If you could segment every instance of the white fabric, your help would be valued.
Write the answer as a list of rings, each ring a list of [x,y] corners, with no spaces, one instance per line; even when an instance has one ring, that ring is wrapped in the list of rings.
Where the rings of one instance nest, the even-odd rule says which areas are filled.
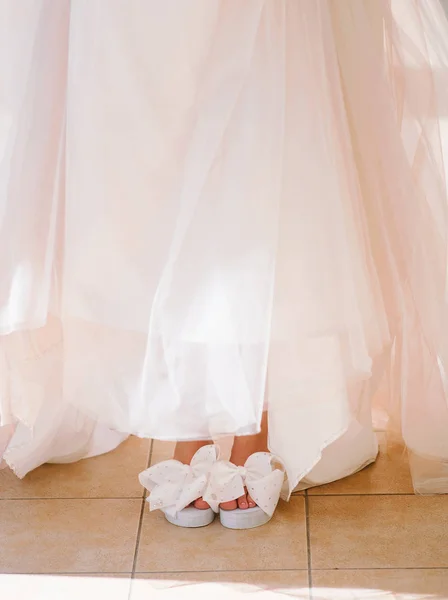
[[[436,0],[0,0],[0,423],[5,441],[16,428],[3,457],[20,476],[47,460],[74,460],[91,452],[90,440],[102,430],[105,441],[95,452],[109,449],[129,433],[169,440],[203,439],[258,432],[265,403],[269,411],[270,449],[284,461],[290,485],[340,477],[373,460],[377,451],[370,410],[381,411],[389,428],[403,437],[410,452],[416,491],[448,492],[447,313],[447,200],[441,140],[447,115],[448,25]]]
[[[204,500],[209,503],[212,508],[216,513],[221,503],[237,499],[245,494],[245,489],[260,508],[269,516],[273,515],[279,500],[285,477],[284,469],[273,468],[272,464],[275,459],[270,453],[259,452],[250,456],[243,466],[237,466],[228,461],[218,461],[211,470],[209,484],[204,495]]]
[[[180,511],[188,506],[197,499],[203,496],[209,483],[210,475],[217,458],[217,447],[213,445],[208,445],[199,449],[193,457],[190,465],[186,465],[176,460],[162,461],[139,474],[139,482],[149,491],[150,495],[147,500],[150,506],[150,510],[162,510],[167,514],[175,517]]]

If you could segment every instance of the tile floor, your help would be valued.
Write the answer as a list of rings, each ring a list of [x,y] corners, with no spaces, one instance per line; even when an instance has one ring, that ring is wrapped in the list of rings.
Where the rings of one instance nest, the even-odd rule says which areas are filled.
[[[102,597],[106,600],[235,600],[239,599],[272,600],[288,599],[317,600],[349,599],[354,600],[448,600],[448,496],[418,497],[413,495],[406,458],[401,447],[382,444],[378,462],[355,476],[293,496],[291,502],[280,506],[273,521],[265,527],[245,532],[226,531],[217,523],[202,530],[183,530],[168,525],[160,513],[149,514],[136,475],[148,465],[169,456],[171,445],[131,438],[113,453],[71,465],[45,465],[20,482],[7,470],[0,471],[0,599],[11,600],[88,600]]]

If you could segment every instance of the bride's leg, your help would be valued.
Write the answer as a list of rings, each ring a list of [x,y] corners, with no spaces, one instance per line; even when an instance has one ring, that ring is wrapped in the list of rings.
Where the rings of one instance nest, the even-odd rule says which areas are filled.
[[[177,442],[176,444],[173,458],[185,464],[190,464],[191,460],[196,452],[201,448],[214,442],[211,441],[193,441],[191,442]]]
[[[236,437],[233,446],[230,461],[238,466],[243,466],[248,458],[255,452],[264,452],[268,451],[268,423],[267,414],[266,410],[263,414],[260,433],[250,436],[244,436]],[[235,500],[221,504],[221,508],[225,510],[233,510],[237,508],[245,509],[254,507],[256,504],[250,496],[247,494]]]

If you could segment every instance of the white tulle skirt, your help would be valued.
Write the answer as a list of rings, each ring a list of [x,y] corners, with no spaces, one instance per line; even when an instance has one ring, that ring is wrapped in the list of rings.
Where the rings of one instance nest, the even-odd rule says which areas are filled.
[[[270,447],[286,464],[291,489],[342,477],[372,461],[377,454],[374,427],[387,427],[401,436],[409,450],[416,491],[448,493],[448,410],[445,372],[448,366],[447,279],[448,206],[441,139],[448,134],[448,26],[438,0],[133,0],[0,0],[0,418],[5,460],[21,476],[46,460],[67,461],[110,449],[130,433],[165,440],[188,440],[257,433],[264,408],[269,411]]]

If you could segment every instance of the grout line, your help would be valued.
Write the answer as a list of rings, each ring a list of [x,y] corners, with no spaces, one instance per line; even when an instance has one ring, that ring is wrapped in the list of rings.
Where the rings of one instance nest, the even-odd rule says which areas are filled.
[[[0,502],[7,501],[32,501],[75,500],[140,500],[142,496],[112,496],[100,497],[96,496],[74,497],[67,497],[63,496],[57,497],[18,497],[0,498]],[[399,494],[321,494],[316,494],[308,495],[309,498],[333,498],[356,497],[391,497],[395,496],[406,497],[439,497],[437,496],[424,496],[413,494],[407,494],[401,493]],[[296,495],[292,495],[291,498],[305,498],[305,494],[298,494]]]
[[[188,574],[221,573],[247,573],[292,572],[305,573],[308,569],[279,569],[271,568],[269,569],[262,568],[258,569],[244,569],[202,570],[188,571],[184,570],[180,571],[137,571],[134,575],[144,575],[149,574],[153,575]],[[314,572],[325,571],[333,571],[337,572],[352,571],[433,571],[448,571],[448,566],[444,567],[421,567],[417,566],[411,567],[397,567],[355,567],[317,568],[313,569]],[[0,572],[0,577],[3,575],[25,575],[46,576],[50,575],[57,576],[83,576],[96,575],[100,576],[115,575],[132,576],[132,572],[128,571],[119,571],[103,572],[96,570],[97,571],[67,572],[35,572],[31,571],[23,572],[14,572],[4,573]]]
[[[145,574],[158,575],[201,574],[239,573],[268,573],[272,572],[279,573],[285,572],[294,573],[294,572],[301,573],[306,573],[308,569],[299,569],[289,568],[285,569],[279,568],[280,569],[272,568],[262,568],[258,569],[233,569],[211,570],[200,570],[190,571],[186,570],[176,571],[140,571],[136,572],[136,575],[147,575]]]
[[[312,566],[311,543],[310,529],[309,506],[309,499],[307,491],[305,494],[305,512],[306,534],[307,551],[308,571],[308,582],[309,586],[310,600],[312,600],[313,579],[312,578]]]
[[[154,441],[155,440],[151,439],[149,449],[146,468],[150,468],[152,462],[154,446]],[[146,499],[148,495],[147,489],[143,489],[142,496],[143,499]]]
[[[137,561],[141,535],[143,519],[146,501],[145,495],[146,491],[144,488],[141,497],[141,507],[138,527],[134,554],[132,570],[131,580],[134,579],[135,572]],[[151,440],[150,445],[149,453],[147,463],[148,468],[151,461],[153,446],[153,440]]]
[[[108,572],[95,570],[97,571],[65,572],[50,572],[52,571],[46,572],[41,571],[35,572],[31,571],[23,572],[18,571],[16,572],[9,571],[8,573],[0,571],[0,577],[5,575],[10,576],[22,575],[41,576],[84,576],[109,576],[107,575],[116,576],[124,576],[129,577],[133,574],[131,572],[123,571],[114,571]]]
[[[134,575],[144,575],[148,574],[155,575],[177,575],[181,574],[232,573],[267,573],[271,572],[280,573],[284,572],[293,573],[303,573],[308,572],[308,569],[280,568],[262,568],[258,569],[233,569],[211,570],[198,570],[190,571],[186,570],[176,571],[137,571]],[[315,568],[312,572],[317,572],[322,571],[326,572],[331,571],[339,572],[348,571],[395,571],[399,570],[406,571],[432,571],[436,570],[441,571],[448,571],[448,566],[446,567],[376,567],[328,568]]]
[[[140,539],[142,527],[144,512],[146,501],[145,503],[145,498],[141,498],[141,507],[140,511],[139,522],[137,531],[136,542],[134,553],[132,571],[132,578],[134,578],[135,571],[137,560],[139,547],[140,543]]]
[[[155,440],[151,439],[149,451],[147,464],[147,468],[149,468],[151,465],[152,457],[153,455],[154,441]]]
[[[127,496],[119,497],[121,496],[109,497],[91,497],[87,496],[85,497],[63,497],[65,496],[57,497],[22,497],[0,498],[0,502],[5,501],[45,501],[62,500],[60,501],[73,500],[87,501],[94,500],[139,500],[143,497],[140,495],[138,496]]]
[[[378,571],[393,571],[406,570],[413,571],[411,570],[428,571],[434,570],[447,571],[448,573],[448,565],[445,567],[420,567],[422,566],[405,567],[401,566],[401,567],[348,567],[318,568],[314,568],[313,571]]]
[[[299,498],[303,497],[314,498],[333,498],[356,497],[391,497],[395,496],[406,497],[421,497],[436,498],[440,496],[426,495],[419,495],[412,493],[356,493],[334,494],[312,494],[296,493],[291,495],[291,498]],[[101,497],[97,496],[73,497],[67,497],[63,496],[55,497],[6,497],[0,498],[0,502],[5,501],[11,501],[56,500],[138,500],[142,498],[140,496],[111,496]],[[148,469],[152,458],[152,450],[148,459]]]
[[[395,496],[400,496],[417,497],[418,495],[414,493],[408,492],[410,493],[397,493],[388,492],[384,493],[346,493],[336,494],[316,493],[306,494],[311,498],[318,497],[322,498],[329,497],[362,497],[364,496],[373,497],[388,496],[386,497]],[[427,497],[435,497],[428,494]]]

